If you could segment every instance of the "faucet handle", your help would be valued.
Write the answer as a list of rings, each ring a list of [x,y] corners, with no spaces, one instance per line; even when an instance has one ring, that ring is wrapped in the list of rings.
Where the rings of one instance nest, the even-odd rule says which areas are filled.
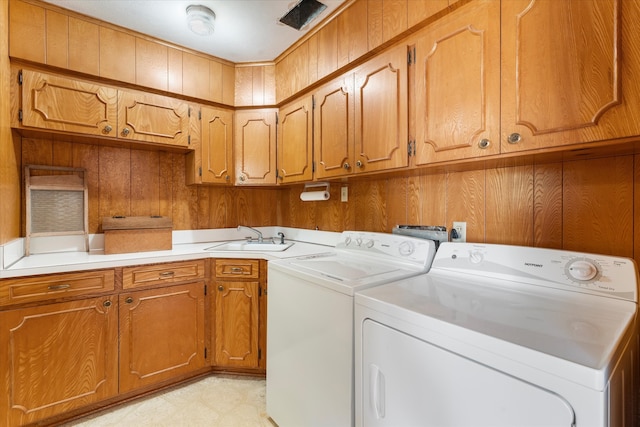
[[[284,242],[285,236],[283,232],[278,232],[277,234],[280,238],[280,244],[284,244]]]

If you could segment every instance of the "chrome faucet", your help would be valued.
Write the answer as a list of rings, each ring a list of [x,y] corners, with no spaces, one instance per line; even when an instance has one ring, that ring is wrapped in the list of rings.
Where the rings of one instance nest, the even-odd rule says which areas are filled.
[[[254,228],[246,226],[240,225],[237,228],[238,232],[239,231],[242,229],[246,229],[251,231],[257,234],[258,238],[258,242],[261,243],[263,242],[263,237],[262,233],[258,230]],[[250,236],[248,239],[251,240]]]

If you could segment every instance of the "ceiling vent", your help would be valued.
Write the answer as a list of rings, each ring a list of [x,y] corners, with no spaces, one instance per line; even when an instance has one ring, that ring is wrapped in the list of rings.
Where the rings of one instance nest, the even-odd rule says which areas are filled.
[[[282,17],[278,21],[293,28],[299,30],[305,26],[318,16],[327,6],[324,4],[316,0],[301,0]]]

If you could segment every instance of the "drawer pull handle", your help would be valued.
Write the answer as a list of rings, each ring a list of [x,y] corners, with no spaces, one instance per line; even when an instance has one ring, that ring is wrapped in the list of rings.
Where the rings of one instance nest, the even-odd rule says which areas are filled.
[[[112,303],[111,302],[110,300],[107,300],[103,302],[103,306],[106,307],[110,307]]]
[[[58,284],[56,285],[50,285],[48,286],[48,290],[53,290],[51,291],[57,290],[61,290],[70,288],[72,286],[69,284]]]
[[[163,272],[158,275],[162,278],[166,278],[173,277],[175,273],[173,272],[175,271],[166,271],[168,272]]]
[[[128,297],[125,299],[125,303],[130,304],[133,302],[133,298],[132,297]]]
[[[243,268],[239,267],[232,267],[231,270],[232,273],[242,273],[244,271]]]

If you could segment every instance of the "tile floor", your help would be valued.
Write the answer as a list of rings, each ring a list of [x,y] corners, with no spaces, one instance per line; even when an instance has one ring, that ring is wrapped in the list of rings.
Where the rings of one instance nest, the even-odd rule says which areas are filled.
[[[96,414],[64,425],[64,427],[143,427],[147,426],[162,427],[275,427],[266,414],[266,404],[265,397],[266,383],[264,379],[226,376],[210,376],[196,382],[144,399],[132,402],[106,412]]]

